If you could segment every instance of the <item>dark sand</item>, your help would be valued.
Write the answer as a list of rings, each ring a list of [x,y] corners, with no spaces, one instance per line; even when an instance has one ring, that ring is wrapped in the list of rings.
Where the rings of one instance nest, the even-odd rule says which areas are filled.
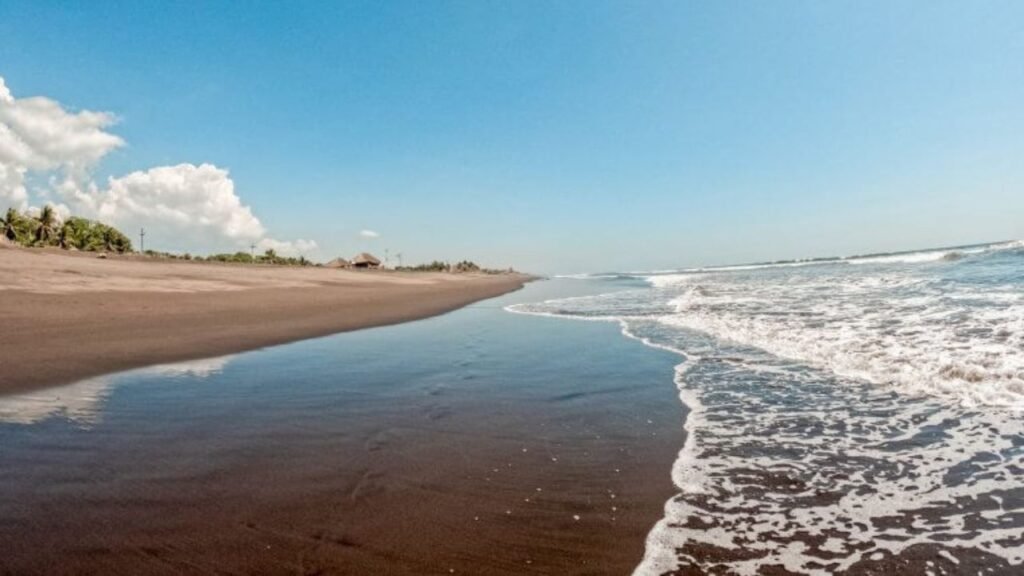
[[[499,308],[507,302],[547,298],[545,282],[518,292],[424,321],[338,335],[242,354],[206,377],[129,374],[111,379],[108,392],[84,421],[53,416],[28,424],[0,424],[0,574],[629,574],[643,556],[645,536],[674,492],[669,471],[682,441],[682,410],[671,379],[676,358],[622,338],[614,325],[512,315]]]
[[[99,259],[90,254],[74,254],[53,250],[28,250],[6,247],[0,249],[0,393],[28,390],[141,366],[221,355],[338,332],[402,322],[447,312],[472,302],[520,288],[529,278],[522,275],[465,275],[343,271],[331,269],[228,265],[122,258]]]

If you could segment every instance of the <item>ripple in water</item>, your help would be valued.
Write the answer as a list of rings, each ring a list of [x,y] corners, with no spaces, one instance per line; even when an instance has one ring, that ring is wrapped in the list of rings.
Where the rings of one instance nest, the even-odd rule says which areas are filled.
[[[1024,425],[1021,408],[1024,355],[1024,261],[1019,246],[959,252],[957,258],[908,256],[851,266],[846,263],[659,276],[648,289],[514,307],[513,311],[620,322],[625,334],[684,356],[675,377],[681,399],[692,409],[686,420],[687,440],[672,470],[679,494],[666,504],[665,517],[652,529],[638,574],[879,574],[900,571],[916,574],[1017,574],[1024,571]]]

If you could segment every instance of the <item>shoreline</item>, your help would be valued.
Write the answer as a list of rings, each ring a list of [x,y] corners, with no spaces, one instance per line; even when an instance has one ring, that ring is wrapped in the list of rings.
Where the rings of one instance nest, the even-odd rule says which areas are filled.
[[[65,403],[78,394],[91,405],[76,411],[57,411],[26,424],[0,425],[3,475],[0,489],[11,497],[0,505],[0,540],[11,553],[0,562],[0,570],[23,574],[75,574],[100,570],[107,574],[239,573],[410,574],[629,574],[642,561],[651,527],[663,517],[665,503],[676,491],[669,470],[682,442],[680,423],[686,416],[668,376],[678,358],[622,337],[613,326],[507,313],[504,306],[565,294],[556,283],[536,283],[482,306],[380,330],[351,332],[236,356],[212,367],[166,373],[129,372],[110,378],[104,390],[67,391]]]
[[[0,250],[0,317],[4,318],[4,328],[0,333],[0,395],[67,384],[83,379],[140,367],[225,355],[337,333],[428,318],[520,288],[533,277],[519,274],[497,275],[347,271],[321,268],[261,267],[248,268],[201,263],[152,261],[112,257],[104,260],[89,255],[7,248]]]

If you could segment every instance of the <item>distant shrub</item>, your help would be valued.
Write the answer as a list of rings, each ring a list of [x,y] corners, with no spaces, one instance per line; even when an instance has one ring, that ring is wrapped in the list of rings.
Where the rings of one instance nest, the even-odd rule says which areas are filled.
[[[464,260],[453,264],[442,261],[436,260],[430,263],[411,266],[405,266],[396,268],[397,270],[415,272],[440,272],[463,273],[476,273],[499,274],[508,272],[512,272],[512,269],[506,270],[489,269],[483,268],[474,262],[468,260]]]
[[[284,265],[289,266],[310,266],[314,264],[303,256],[295,257],[283,257],[278,255],[274,250],[270,249],[263,254],[254,256],[250,253],[241,251],[233,253],[214,254],[206,257],[205,260],[210,261],[230,263],[253,264],[257,263],[262,264]],[[202,259],[201,257],[193,257],[197,260]]]

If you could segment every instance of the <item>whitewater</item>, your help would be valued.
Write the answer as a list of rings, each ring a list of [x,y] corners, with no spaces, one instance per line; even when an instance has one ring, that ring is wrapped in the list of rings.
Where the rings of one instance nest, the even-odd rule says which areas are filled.
[[[609,285],[604,294],[509,307],[514,312],[620,323],[625,335],[682,356],[673,379],[687,408],[686,439],[671,472],[679,493],[665,505],[665,516],[652,530],[637,574],[845,574],[905,572],[917,574],[1018,574],[1024,570],[1024,242],[1016,241],[944,249],[669,271],[581,275],[576,278]]]

